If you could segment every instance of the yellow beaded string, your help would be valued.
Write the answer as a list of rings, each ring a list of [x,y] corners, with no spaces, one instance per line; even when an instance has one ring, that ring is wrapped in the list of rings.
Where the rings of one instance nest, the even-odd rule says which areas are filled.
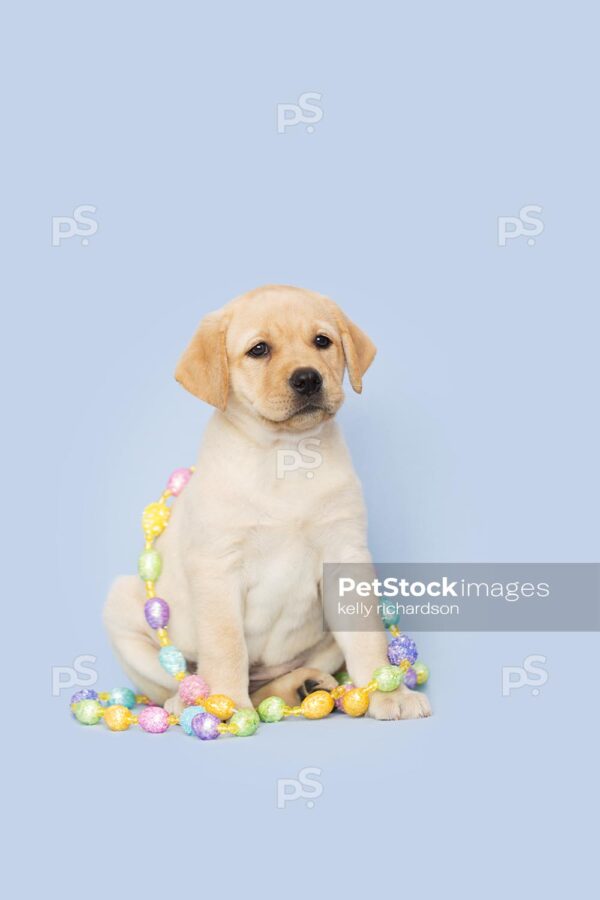
[[[145,538],[145,550],[153,550],[155,541],[163,532],[167,526],[171,515],[171,510],[166,501],[174,495],[168,489],[163,491],[158,500],[147,505],[144,509],[142,515],[142,528]],[[166,626],[157,630],[157,637],[161,648],[172,645]],[[147,598],[151,599],[156,596],[156,583],[152,580],[146,580],[145,585]],[[178,681],[182,681],[186,676],[186,671],[174,673],[173,677]],[[194,471],[194,467],[190,467],[190,471]]]

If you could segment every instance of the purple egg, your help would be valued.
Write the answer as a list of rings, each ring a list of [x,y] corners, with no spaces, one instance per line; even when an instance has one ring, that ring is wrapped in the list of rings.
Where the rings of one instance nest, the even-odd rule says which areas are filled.
[[[192,719],[191,726],[192,730],[197,737],[202,740],[212,740],[219,737],[219,732],[218,727],[220,723],[219,719],[209,713],[204,712],[199,714]]]
[[[83,689],[72,695],[71,700],[71,704],[79,702],[83,700],[97,700],[98,696],[97,692],[91,689]]]
[[[404,676],[404,684],[411,689],[416,687],[417,683],[417,673],[414,668],[410,667],[406,672]]]
[[[144,611],[147,623],[154,629],[164,628],[168,624],[170,612],[168,603],[165,600],[158,597],[151,597],[145,604]]]
[[[403,659],[407,659],[411,665],[415,662],[418,656],[418,652],[415,642],[405,635],[401,635],[393,639],[388,646],[388,656],[389,662],[393,665],[399,665]]]

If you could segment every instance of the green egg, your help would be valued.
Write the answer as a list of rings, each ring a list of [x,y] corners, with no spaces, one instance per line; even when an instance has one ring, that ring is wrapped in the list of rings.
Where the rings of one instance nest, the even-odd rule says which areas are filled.
[[[73,705],[73,712],[77,720],[81,723],[87,725],[96,725],[101,719],[102,706],[98,701],[89,699],[80,701]]]
[[[254,709],[245,708],[236,711],[231,718],[229,722],[230,725],[236,726],[237,730],[237,736],[250,736],[254,734],[258,728],[260,720],[258,714]]]
[[[258,715],[263,722],[271,723],[279,721],[283,718],[284,710],[286,705],[282,698],[275,696],[271,696],[263,700],[258,707]]]
[[[373,674],[373,679],[376,681],[378,690],[385,692],[389,692],[398,688],[403,679],[402,673],[398,667],[390,665],[386,665],[377,669]]]
[[[160,556],[156,550],[152,549],[145,549],[139,557],[138,568],[140,577],[145,581],[155,581],[160,576],[162,569],[162,561]]]

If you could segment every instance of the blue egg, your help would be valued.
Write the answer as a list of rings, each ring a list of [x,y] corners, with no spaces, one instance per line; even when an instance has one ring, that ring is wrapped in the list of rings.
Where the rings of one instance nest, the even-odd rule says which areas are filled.
[[[122,687],[120,688],[115,688],[111,690],[107,704],[108,706],[117,705],[121,705],[131,709],[135,708],[136,702],[136,696],[133,690],[126,687]]]
[[[383,602],[381,606],[382,611],[381,614],[383,622],[386,628],[388,628],[399,623],[400,619],[400,613],[396,603],[387,603]]]
[[[203,706],[189,706],[184,709],[180,716],[180,724],[183,730],[186,734],[191,736],[194,735],[191,725],[193,718],[201,713],[206,712]]]
[[[169,645],[161,648],[159,655],[159,660],[164,669],[171,675],[176,675],[186,670],[186,662],[182,653],[174,645]]]

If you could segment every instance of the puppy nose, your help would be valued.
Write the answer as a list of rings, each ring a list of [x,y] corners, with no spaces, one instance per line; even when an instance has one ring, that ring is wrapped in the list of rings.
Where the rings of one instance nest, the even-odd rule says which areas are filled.
[[[309,396],[318,392],[322,386],[322,378],[318,371],[312,368],[297,368],[292,374],[289,380],[290,385],[297,394],[304,396]]]

